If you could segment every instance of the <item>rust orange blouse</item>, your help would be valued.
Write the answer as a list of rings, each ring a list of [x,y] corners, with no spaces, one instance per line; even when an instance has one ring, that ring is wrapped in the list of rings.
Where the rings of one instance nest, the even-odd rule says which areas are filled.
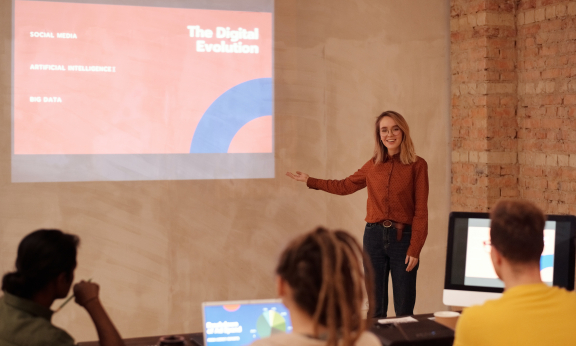
[[[407,255],[418,258],[427,236],[428,230],[428,210],[427,205],[429,190],[428,170],[426,161],[418,156],[415,163],[407,165],[402,164],[397,153],[383,163],[375,164],[371,159],[361,168],[357,172],[343,180],[323,180],[310,177],[306,183],[309,188],[320,190],[339,195],[348,195],[366,187],[368,188],[367,213],[366,222],[373,223],[386,220],[391,220],[412,225],[412,236]]]

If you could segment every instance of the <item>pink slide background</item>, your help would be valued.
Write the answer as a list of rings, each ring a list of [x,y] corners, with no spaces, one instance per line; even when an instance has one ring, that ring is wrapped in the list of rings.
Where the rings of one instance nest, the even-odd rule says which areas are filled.
[[[228,89],[248,80],[272,77],[272,14],[228,11],[138,7],[105,5],[16,1],[15,15],[14,98],[14,154],[135,154],[188,153],[195,129],[201,117],[212,102]],[[214,32],[214,38],[202,38],[208,43],[232,42],[228,39],[215,38],[216,26],[250,29],[259,28],[260,40],[239,40],[245,45],[259,45],[259,54],[247,54],[196,52],[196,39],[189,36],[188,25],[199,25]],[[270,116],[241,129],[231,146],[231,152],[271,152],[272,121]],[[116,66],[116,73],[63,71],[39,71],[30,69],[31,64]],[[29,32],[75,33],[79,39],[31,38]],[[30,96],[61,97],[62,103],[30,103]],[[255,131],[260,144],[249,143]]]

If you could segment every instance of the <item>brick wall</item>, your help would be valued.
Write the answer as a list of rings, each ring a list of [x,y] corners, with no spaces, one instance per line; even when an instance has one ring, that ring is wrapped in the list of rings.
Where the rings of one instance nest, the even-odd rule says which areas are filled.
[[[500,197],[518,197],[530,199],[538,204],[548,213],[576,213],[576,0],[451,0],[452,128],[452,210],[485,211]]]
[[[518,136],[519,185],[521,196],[537,203],[548,213],[576,214],[576,1],[542,0],[521,0],[517,5],[518,98],[519,102],[517,111],[519,127]]]
[[[451,51],[452,99],[452,210],[484,211],[501,196],[518,196],[517,133],[517,120],[516,115],[517,99],[515,7],[515,0],[485,1],[452,0],[451,5]]]

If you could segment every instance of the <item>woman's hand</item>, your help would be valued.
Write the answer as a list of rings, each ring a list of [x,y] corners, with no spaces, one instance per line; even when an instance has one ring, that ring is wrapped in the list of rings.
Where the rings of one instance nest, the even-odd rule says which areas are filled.
[[[309,175],[301,172],[300,171],[296,171],[296,174],[290,173],[292,172],[287,172],[286,175],[294,180],[306,183],[309,177]]]
[[[408,255],[407,255],[405,260],[405,264],[408,264],[406,271],[409,272],[418,264],[418,258],[412,257]]]

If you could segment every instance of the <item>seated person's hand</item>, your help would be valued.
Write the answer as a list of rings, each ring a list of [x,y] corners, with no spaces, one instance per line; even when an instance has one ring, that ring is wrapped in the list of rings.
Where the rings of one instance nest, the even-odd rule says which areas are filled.
[[[99,287],[96,283],[88,282],[83,280],[75,285],[74,286],[73,291],[75,296],[75,300],[78,305],[85,307],[90,302],[98,300]]]

